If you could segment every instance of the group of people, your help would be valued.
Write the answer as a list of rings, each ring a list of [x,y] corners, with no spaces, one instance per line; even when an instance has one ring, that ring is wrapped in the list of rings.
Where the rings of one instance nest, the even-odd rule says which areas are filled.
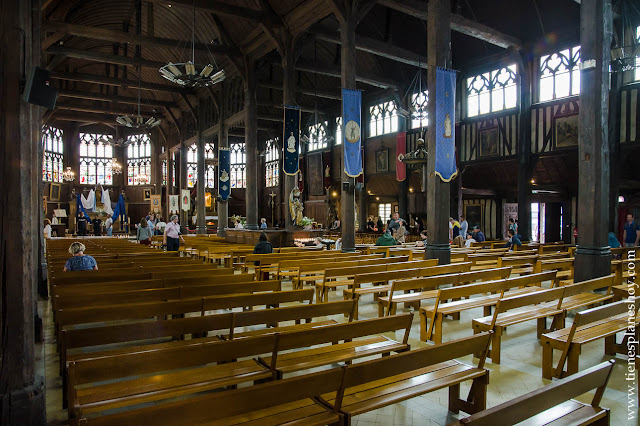
[[[169,223],[165,223],[159,215],[156,219],[155,214],[151,213],[146,217],[141,219],[137,227],[136,238],[139,243],[147,245],[151,245],[151,239],[153,235],[163,235],[163,245],[167,246],[167,251],[178,251],[179,247],[180,241],[185,242],[180,230],[179,219],[178,215],[173,215]]]
[[[376,244],[378,246],[390,246],[404,243],[407,235],[407,222],[399,217],[399,213],[395,212],[389,221],[383,234],[377,239]],[[378,229],[382,229],[382,224],[380,219],[378,219]],[[370,217],[368,223],[368,228],[373,221],[373,217]]]

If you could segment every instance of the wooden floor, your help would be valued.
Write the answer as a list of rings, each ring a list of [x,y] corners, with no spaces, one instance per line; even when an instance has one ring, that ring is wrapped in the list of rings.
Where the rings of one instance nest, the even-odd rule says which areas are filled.
[[[541,378],[541,362],[542,350],[535,336],[536,324],[532,322],[509,328],[502,340],[502,358],[500,366],[487,362],[486,367],[491,370],[487,397],[488,408],[538,388],[550,382]],[[465,414],[453,415],[447,411],[448,391],[444,389],[439,391],[356,417],[353,422],[353,426],[388,425],[444,425]],[[40,301],[39,309],[44,321],[45,343],[36,347],[38,373],[46,377],[46,398],[47,422],[51,425],[67,424],[67,412],[61,408],[62,380],[58,374],[58,359],[53,333],[51,306],[48,301]],[[614,371],[602,401],[602,406],[611,409],[611,425],[638,425],[637,420],[627,421],[628,387],[625,379],[626,359],[618,355]],[[445,320],[443,327],[444,341],[472,334],[471,319],[482,316],[482,310],[463,311],[461,321]],[[580,361],[582,370],[612,357],[604,356],[604,340],[584,346]],[[377,317],[377,305],[373,303],[372,296],[366,296],[360,307],[360,319]],[[419,320],[416,312],[412,328],[410,343],[415,348],[427,345],[419,341]],[[330,292],[330,301],[342,300],[342,293]],[[638,415],[637,382],[633,405]],[[461,394],[466,395],[469,385],[462,385]],[[284,282],[283,291],[291,288],[291,282]],[[590,402],[591,396],[586,395],[581,401]]]

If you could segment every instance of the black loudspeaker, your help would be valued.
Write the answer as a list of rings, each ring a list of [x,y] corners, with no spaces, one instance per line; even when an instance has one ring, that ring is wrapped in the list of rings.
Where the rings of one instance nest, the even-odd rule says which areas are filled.
[[[54,109],[58,93],[57,90],[50,85],[50,73],[48,70],[38,67],[34,67],[28,80],[25,89],[24,98],[26,102],[45,107],[49,109]]]

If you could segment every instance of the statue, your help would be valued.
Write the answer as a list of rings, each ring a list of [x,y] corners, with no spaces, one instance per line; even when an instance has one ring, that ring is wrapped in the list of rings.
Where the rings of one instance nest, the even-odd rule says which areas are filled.
[[[301,199],[301,193],[298,187],[294,187],[291,192],[289,198],[289,206],[293,224],[300,226],[302,225],[303,211],[303,205]]]
[[[287,146],[287,151],[291,153],[295,153],[296,151],[295,147],[296,143],[296,139],[293,132],[291,132],[291,134],[289,138],[288,137],[287,142],[288,148]]]
[[[69,196],[69,201],[75,201],[77,199],[77,195],[75,187],[74,189],[73,187]]]
[[[452,125],[451,121],[450,114],[447,113],[444,122],[444,137],[447,138],[451,138],[452,136]]]

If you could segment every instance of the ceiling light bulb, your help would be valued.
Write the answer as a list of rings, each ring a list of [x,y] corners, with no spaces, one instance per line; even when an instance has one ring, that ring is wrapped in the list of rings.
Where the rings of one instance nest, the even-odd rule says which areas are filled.
[[[205,77],[209,77],[209,76],[212,72],[214,68],[213,67],[210,63],[203,68],[203,69],[200,74],[200,76]]]
[[[187,74],[190,75],[195,75],[196,73],[194,64],[190,61],[188,61],[185,65],[185,69]]]
[[[167,68],[176,76],[178,76],[182,74],[182,73],[178,67],[172,63],[171,62],[165,67]]]
[[[220,70],[211,77],[212,82],[215,84],[223,81],[226,77],[224,70]]]

